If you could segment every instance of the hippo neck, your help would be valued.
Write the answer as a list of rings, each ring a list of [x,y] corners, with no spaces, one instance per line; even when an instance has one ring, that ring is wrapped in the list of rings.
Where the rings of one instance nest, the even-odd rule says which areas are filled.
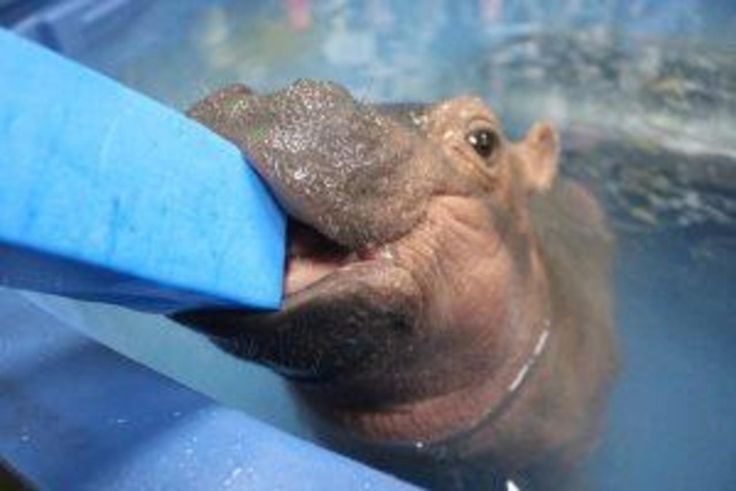
[[[419,450],[428,449],[436,445],[452,446],[453,442],[461,441],[504,414],[537,371],[537,365],[546,352],[550,337],[554,335],[554,329],[547,277],[536,256],[533,262],[537,275],[533,289],[520,309],[526,312],[539,312],[532,318],[526,319],[521,331],[525,333],[512,349],[513,354],[503,366],[482,383],[441,395],[408,402],[384,410],[352,408],[337,408],[321,404],[311,404],[324,421],[336,422],[339,428],[349,428],[367,442],[380,442],[390,445],[410,446]],[[328,433],[334,433],[334,428],[328,428]],[[338,440],[343,436],[335,435]]]
[[[490,424],[505,412],[534,375],[539,361],[545,353],[552,330],[552,323],[547,319],[534,328],[536,335],[521,351],[514,362],[486,384],[480,387],[472,387],[434,398],[412,403],[406,407],[402,406],[391,412],[378,412],[352,413],[346,421],[350,427],[359,428],[364,437],[373,441],[385,441],[411,445],[420,450],[428,448],[432,445],[453,446],[454,442],[464,440],[480,428]]]

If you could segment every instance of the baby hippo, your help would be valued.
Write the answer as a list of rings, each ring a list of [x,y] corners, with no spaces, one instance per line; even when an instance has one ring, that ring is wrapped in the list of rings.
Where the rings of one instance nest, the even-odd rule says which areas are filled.
[[[575,465],[594,444],[617,363],[608,282],[612,240],[597,202],[580,186],[558,178],[559,136],[549,123],[537,123],[520,142],[510,141],[493,111],[479,98],[463,96],[428,105],[370,105],[354,100],[346,90],[330,82],[301,81],[269,95],[258,95],[240,84],[219,90],[194,106],[189,115],[242,148],[290,217],[284,302],[277,313],[217,308],[177,313],[174,319],[209,335],[219,346],[238,357],[266,365],[287,378],[321,436],[332,446],[421,484],[439,489],[492,489],[494,484],[513,481],[519,489],[560,489],[571,481]]]

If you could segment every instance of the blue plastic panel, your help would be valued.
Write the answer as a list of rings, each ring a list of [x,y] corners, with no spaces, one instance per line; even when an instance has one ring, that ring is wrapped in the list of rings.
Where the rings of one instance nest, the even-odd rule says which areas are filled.
[[[255,491],[290,490],[369,490],[401,491],[415,488],[396,479],[267,426],[237,411],[226,408],[88,339],[41,314],[17,295],[0,291],[0,456],[40,490],[211,490],[226,489]]]
[[[81,66],[0,29],[0,236],[0,285],[113,303],[143,310],[162,312],[214,304],[242,304],[265,308],[278,307],[282,294],[285,220],[282,213],[237,148],[188,118]]]

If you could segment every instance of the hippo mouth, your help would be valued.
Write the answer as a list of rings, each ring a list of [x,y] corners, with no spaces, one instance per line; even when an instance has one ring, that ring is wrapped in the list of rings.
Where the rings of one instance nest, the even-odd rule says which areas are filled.
[[[288,296],[305,289],[321,280],[335,271],[357,260],[357,254],[351,251],[321,234],[313,228],[290,217],[287,226],[287,251],[284,281],[284,295]]]
[[[287,226],[287,250],[284,281],[284,294],[287,298],[295,294],[306,290],[334,273],[357,263],[364,263],[376,259],[376,248],[365,247],[356,250],[352,250],[340,244],[308,225],[289,216]]]

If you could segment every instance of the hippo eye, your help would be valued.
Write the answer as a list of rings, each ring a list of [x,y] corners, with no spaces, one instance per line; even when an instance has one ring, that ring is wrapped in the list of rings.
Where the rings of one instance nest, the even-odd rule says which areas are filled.
[[[486,159],[490,158],[494,153],[498,145],[498,137],[494,131],[487,129],[481,129],[474,131],[467,136],[467,140],[473,147],[478,155],[483,158]]]

